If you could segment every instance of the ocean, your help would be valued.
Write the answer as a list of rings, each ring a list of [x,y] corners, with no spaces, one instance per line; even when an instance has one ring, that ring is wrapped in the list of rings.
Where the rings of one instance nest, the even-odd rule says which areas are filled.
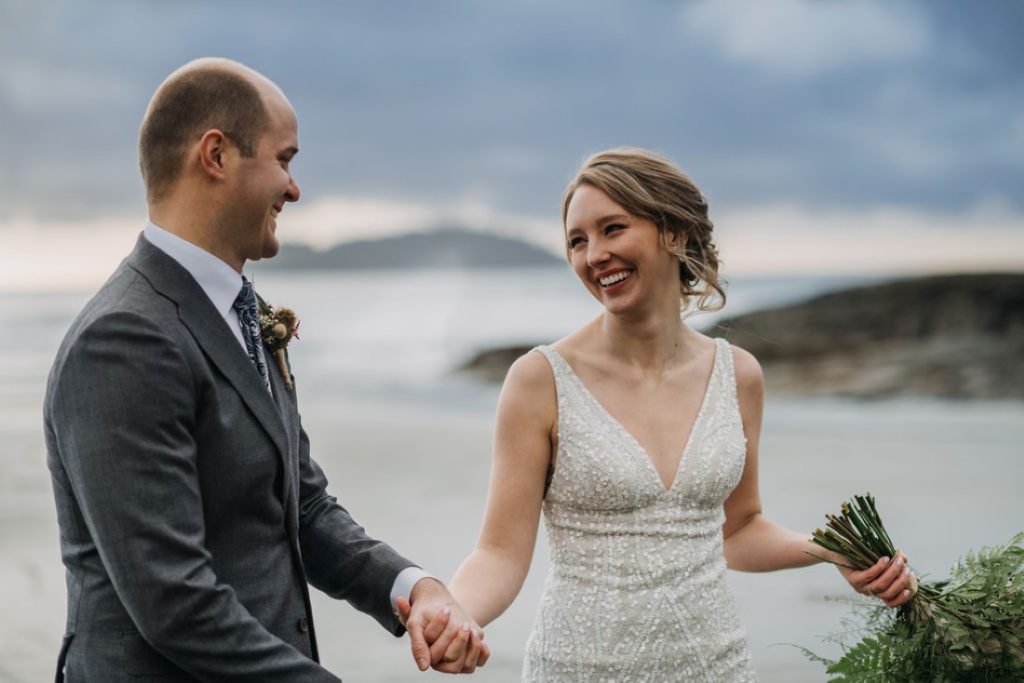
[[[269,302],[294,308],[303,322],[291,355],[305,426],[336,495],[365,527],[443,579],[449,576],[473,545],[486,492],[492,422],[498,389],[453,372],[481,348],[555,341],[596,316],[600,309],[565,267],[505,270],[309,273],[255,272],[256,287]],[[810,531],[846,497],[867,490],[874,492],[892,532],[919,572],[939,577],[968,549],[1003,542],[1024,527],[1024,506],[1017,490],[1024,477],[1024,404],[906,400],[876,403],[773,397],[769,391],[761,447],[761,493],[766,515],[792,528]],[[90,292],[0,293],[6,332],[0,336],[0,594],[0,681],[28,682],[49,678],[59,645],[65,613],[63,575],[41,429],[41,406],[46,374],[64,332]],[[835,569],[822,566],[763,575],[729,574],[762,681],[817,681],[825,678],[820,666],[807,661],[794,644],[833,656],[838,646],[820,637],[841,630],[849,607],[839,598],[849,593]],[[317,593],[315,617],[324,664],[348,680],[383,682],[441,677],[416,673],[404,640],[393,639],[364,616]],[[531,573],[515,605],[486,630],[494,659],[477,677],[484,681],[517,681],[522,651],[537,604],[548,560],[542,534]],[[694,326],[708,325],[717,317],[792,302],[819,293],[871,281],[867,278],[736,278],[731,281],[728,306],[722,313],[692,317]]]

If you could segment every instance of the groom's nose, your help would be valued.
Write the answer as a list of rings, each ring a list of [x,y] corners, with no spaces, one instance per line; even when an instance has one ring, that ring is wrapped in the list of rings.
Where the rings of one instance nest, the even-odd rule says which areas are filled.
[[[293,177],[289,175],[289,184],[286,190],[285,195],[286,201],[293,202],[298,201],[301,193],[297,183]]]

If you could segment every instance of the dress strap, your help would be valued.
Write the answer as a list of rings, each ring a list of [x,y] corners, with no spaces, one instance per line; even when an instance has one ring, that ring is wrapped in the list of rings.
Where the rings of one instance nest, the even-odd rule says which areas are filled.
[[[550,346],[546,345],[538,345],[531,350],[533,351],[537,351],[543,354],[547,359],[556,375],[556,376],[565,370],[566,362],[557,351]]]
[[[568,387],[567,380],[573,376],[573,372],[567,361],[553,348],[547,345],[540,345],[531,350],[540,352],[548,361],[551,367],[555,381],[557,398],[561,401]]]
[[[549,346],[545,345],[538,345],[530,351],[539,351],[547,360],[551,367],[555,382],[556,394],[556,409],[558,413],[557,418],[559,426],[559,435],[561,435],[561,407],[564,402],[563,398],[564,390],[564,379],[567,371],[571,369],[559,353]],[[554,456],[547,467],[543,494],[545,499],[553,480],[555,471]]]
[[[739,407],[738,402],[738,394],[735,375],[733,356],[731,346],[727,340],[723,338],[715,338],[717,349],[715,361],[716,370],[720,375],[720,379],[726,394],[738,412]]]

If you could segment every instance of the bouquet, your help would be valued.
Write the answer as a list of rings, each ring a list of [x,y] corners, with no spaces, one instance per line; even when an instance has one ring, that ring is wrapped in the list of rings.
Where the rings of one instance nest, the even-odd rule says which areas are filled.
[[[835,662],[807,653],[825,665],[835,681],[1024,681],[1024,533],[1018,534],[1006,545],[970,553],[955,565],[948,580],[912,582],[912,598],[896,610],[874,605],[865,625],[866,634],[852,647],[844,646],[844,655]],[[873,566],[882,557],[896,558],[900,551],[894,546],[877,511],[874,498],[866,493],[843,504],[840,515],[827,515],[827,530],[816,530],[811,540],[817,545],[843,557],[849,567],[860,570]]]

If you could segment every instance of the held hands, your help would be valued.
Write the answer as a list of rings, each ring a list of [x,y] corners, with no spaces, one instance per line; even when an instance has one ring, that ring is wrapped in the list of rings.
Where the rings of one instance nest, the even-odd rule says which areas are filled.
[[[885,557],[880,558],[875,565],[864,570],[856,570],[839,565],[837,567],[844,577],[857,592],[879,598],[889,607],[896,608],[908,602],[916,590],[916,582],[908,566],[908,561],[905,555],[901,554],[892,561]]]
[[[471,673],[479,666],[484,666],[491,652],[483,639],[483,632],[454,599],[444,586],[437,580],[426,578],[416,583],[410,595],[411,601],[399,596],[397,600],[399,617],[409,631],[412,653],[418,667],[422,672],[429,667],[444,673]]]

